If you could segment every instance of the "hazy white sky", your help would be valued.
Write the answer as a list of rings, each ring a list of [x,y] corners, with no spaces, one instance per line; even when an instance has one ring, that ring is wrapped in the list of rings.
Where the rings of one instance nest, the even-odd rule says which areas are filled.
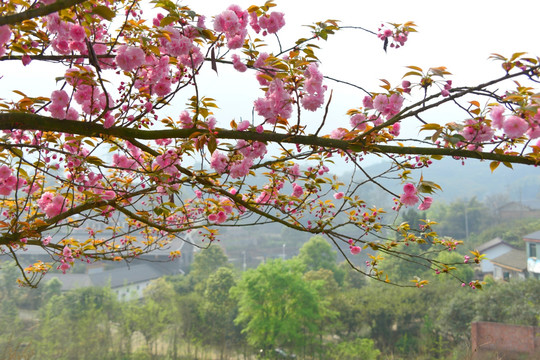
[[[508,1],[494,0],[457,0],[444,2],[431,0],[403,1],[390,0],[382,1],[342,0],[275,0],[278,6],[274,10],[284,12],[287,24],[279,35],[284,48],[293,43],[296,38],[310,36],[309,29],[302,26],[319,20],[332,19],[341,20],[341,25],[360,26],[376,31],[381,22],[402,22],[413,20],[418,26],[418,33],[412,34],[406,46],[398,50],[390,49],[386,54],[382,48],[382,42],[375,36],[359,30],[344,29],[320,44],[323,49],[320,55],[322,72],[326,75],[352,82],[372,91],[379,91],[380,78],[385,78],[395,85],[400,84],[406,65],[416,65],[425,69],[435,66],[446,66],[454,75],[450,77],[456,86],[471,85],[501,75],[500,63],[488,60],[490,53],[497,52],[506,55],[518,51],[527,51],[534,55],[540,55],[540,47],[537,15],[540,9],[540,2],[536,0],[524,0],[516,4]],[[210,70],[201,81],[202,94],[216,98],[221,108],[217,113],[220,124],[224,126],[232,119],[250,119],[253,100],[262,95],[251,72],[240,74],[221,66],[218,76]],[[63,75],[63,70],[34,62],[25,68],[18,64],[8,64],[3,62],[0,71],[4,77],[1,81],[0,97],[8,97],[11,90],[15,88],[27,92],[30,96],[47,95],[58,86],[53,78]],[[361,105],[363,92],[328,81],[327,86],[335,91],[330,111],[329,121],[331,126],[347,126],[346,110]],[[211,27],[211,17],[226,9],[232,2],[246,8],[252,4],[262,5],[263,1],[243,0],[231,1],[215,0],[181,1],[192,7],[196,12],[207,15],[207,25]],[[182,110],[187,98],[179,96],[174,104],[174,108],[167,111],[172,115]],[[322,111],[305,117],[307,121],[316,125],[322,116]],[[277,42],[270,35],[268,52],[277,51]],[[442,112],[441,117],[450,117],[441,121],[451,121],[451,113]]]

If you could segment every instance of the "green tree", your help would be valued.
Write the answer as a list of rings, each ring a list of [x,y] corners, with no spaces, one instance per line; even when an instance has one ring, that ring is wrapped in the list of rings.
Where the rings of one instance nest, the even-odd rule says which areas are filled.
[[[204,301],[202,306],[204,323],[207,327],[205,340],[212,345],[219,349],[220,359],[225,359],[225,353],[232,345],[235,340],[239,340],[239,332],[234,323],[237,308],[236,303],[230,295],[230,289],[236,284],[233,271],[228,267],[221,267],[207,279],[204,294]]]
[[[41,358],[52,359],[77,359],[86,360],[111,358],[112,346],[112,339],[111,324],[116,318],[119,313],[119,306],[114,296],[109,288],[88,287],[75,290],[51,298],[40,310],[39,328],[40,338],[37,355]]]
[[[200,292],[204,291],[204,285],[207,278],[221,267],[233,267],[228,261],[228,258],[223,249],[223,248],[217,245],[213,244],[206,249],[195,254],[193,261],[190,267],[189,275],[192,281]]]
[[[364,338],[358,338],[351,341],[343,341],[333,346],[332,353],[332,357],[336,359],[345,360],[355,360],[359,359],[366,360],[375,360],[379,359],[380,354],[379,350],[375,348],[373,340]]]
[[[316,322],[321,318],[318,291],[307,281],[302,277],[302,266],[293,260],[285,261],[278,259],[261,265],[256,269],[246,271],[237,285],[231,290],[233,295],[238,300],[239,312],[235,322],[244,325],[243,331],[246,333],[248,342],[253,346],[267,350],[277,347],[303,352],[317,330]]]
[[[332,271],[336,280],[340,284],[342,284],[345,275],[344,271],[337,266],[337,252],[333,250],[331,244],[321,236],[312,236],[300,249],[298,258],[305,266],[305,271],[315,271],[321,269],[326,269]]]

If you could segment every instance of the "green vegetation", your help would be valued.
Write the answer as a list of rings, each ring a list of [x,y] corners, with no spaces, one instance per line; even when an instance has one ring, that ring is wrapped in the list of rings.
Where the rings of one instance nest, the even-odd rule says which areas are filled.
[[[488,283],[483,291],[462,288],[452,277],[430,274],[420,267],[430,284],[422,288],[402,288],[372,281],[367,282],[344,265],[336,266],[325,258],[335,256],[332,249],[318,236],[303,245],[299,256],[289,260],[272,260],[240,274],[228,266],[226,254],[217,245],[197,254],[190,274],[158,279],[145,288],[143,300],[120,303],[108,288],[86,288],[60,293],[59,282],[55,279],[35,290],[12,286],[16,270],[4,265],[1,273],[0,318],[3,334],[0,340],[0,357],[4,359],[177,359],[254,359],[256,354],[269,359],[294,354],[300,359],[459,359],[466,352],[470,334],[470,322],[479,320],[538,326],[540,319],[540,281],[534,280],[504,283]],[[414,274],[416,269],[405,262],[392,265],[396,270]],[[436,254],[450,262],[461,259],[455,251]],[[472,275],[470,266],[458,269],[458,275],[467,279]],[[18,301],[30,298],[30,294],[37,299],[35,304],[29,301]]]

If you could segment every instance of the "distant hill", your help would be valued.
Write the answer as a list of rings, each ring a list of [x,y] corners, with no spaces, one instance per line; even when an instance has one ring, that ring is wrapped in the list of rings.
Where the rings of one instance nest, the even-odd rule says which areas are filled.
[[[463,166],[461,160],[445,159],[440,161],[435,161],[429,168],[413,171],[413,179],[417,182],[421,174],[427,180],[435,182],[443,188],[443,192],[437,193],[436,198],[447,201],[451,201],[458,198],[467,198],[476,197],[482,201],[486,196],[498,194],[508,196],[509,200],[540,200],[540,167],[515,165],[513,170],[501,165],[492,173],[489,168],[489,162],[483,162],[476,160],[467,160]],[[388,163],[379,163],[365,168],[368,173],[380,173],[388,167]],[[384,185],[399,193],[401,189],[399,182],[388,180],[381,180]],[[345,179],[346,175],[340,177]]]

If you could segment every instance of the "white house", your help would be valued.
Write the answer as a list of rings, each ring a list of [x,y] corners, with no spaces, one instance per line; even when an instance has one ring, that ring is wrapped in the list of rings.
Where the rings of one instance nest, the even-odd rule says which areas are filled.
[[[491,260],[496,258],[509,252],[516,249],[509,244],[505,242],[499,238],[495,238],[485,243],[478,247],[479,252],[486,255],[486,258],[480,262],[481,272],[485,275],[493,275],[494,270],[494,266]]]

